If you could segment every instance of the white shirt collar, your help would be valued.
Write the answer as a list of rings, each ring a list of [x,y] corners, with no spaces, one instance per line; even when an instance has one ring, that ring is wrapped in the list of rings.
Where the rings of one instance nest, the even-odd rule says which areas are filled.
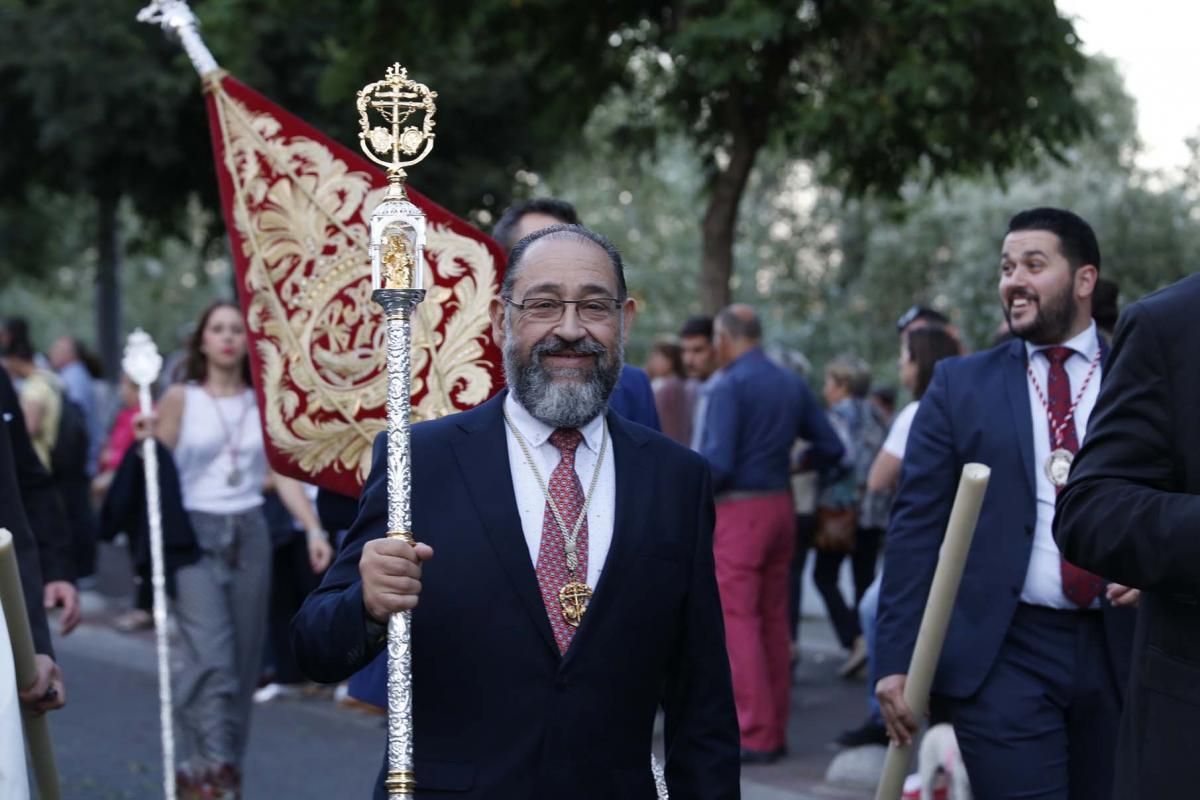
[[[539,448],[548,441],[555,428],[536,418],[517,401],[514,394],[510,389],[505,399],[505,408],[511,421],[532,448]],[[599,452],[604,432],[604,414],[599,414],[583,426],[580,430],[584,438],[584,443],[594,454]]]
[[[1085,330],[1069,340],[1062,342],[1061,346],[1067,347],[1084,357],[1086,361],[1090,363],[1100,349],[1100,345],[1095,322],[1091,321]],[[1056,345],[1034,345],[1026,340],[1025,345],[1027,357],[1030,361],[1035,353]]]

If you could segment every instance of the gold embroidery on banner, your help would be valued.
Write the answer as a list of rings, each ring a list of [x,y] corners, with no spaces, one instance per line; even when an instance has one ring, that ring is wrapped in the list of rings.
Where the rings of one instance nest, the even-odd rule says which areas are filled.
[[[352,470],[365,480],[374,435],[386,427],[385,415],[362,418],[386,405],[386,353],[381,312],[372,299],[366,229],[360,211],[379,202],[387,187],[373,187],[369,173],[353,172],[323,144],[304,137],[285,137],[273,115],[252,113],[217,85],[214,92],[235,200],[235,223],[249,261],[244,283],[252,296],[246,314],[257,341],[267,432],[273,445],[305,471]],[[433,223],[427,233],[424,285],[431,287],[413,322],[413,420],[435,418],[481,402],[491,394],[492,380],[484,349],[489,324],[488,305],[495,293],[496,267],[485,244]],[[446,284],[435,284],[434,271]]]

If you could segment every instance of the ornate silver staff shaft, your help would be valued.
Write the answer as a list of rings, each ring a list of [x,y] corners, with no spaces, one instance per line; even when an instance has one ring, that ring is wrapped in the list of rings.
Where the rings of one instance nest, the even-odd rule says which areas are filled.
[[[388,536],[413,543],[410,502],[412,479],[410,451],[411,400],[411,317],[426,294],[423,286],[425,215],[408,199],[404,188],[405,168],[422,160],[433,147],[434,92],[410,79],[398,63],[388,69],[385,79],[364,87],[358,94],[357,107],[360,115],[362,148],[368,157],[388,169],[389,186],[382,202],[373,211],[370,223],[370,250],[373,286],[372,299],[382,307],[385,315],[388,377],[387,414]],[[411,636],[412,611],[393,614],[388,623],[388,773],[384,783],[390,800],[412,800],[416,784],[413,755]],[[420,127],[406,123],[424,117]],[[372,126],[372,115],[385,124]]]
[[[411,314],[424,295],[423,291],[379,289],[371,296],[385,309],[387,330],[388,389],[387,400],[388,422],[387,444],[388,494],[388,536],[413,543],[410,502],[411,496],[410,424],[411,344]],[[387,648],[388,654],[387,686],[388,708],[388,774],[385,785],[391,800],[411,800],[414,790],[411,649],[412,611],[406,611],[391,615],[388,626]]]
[[[176,800],[175,755],[166,590],[159,477],[156,443],[152,437],[142,442],[149,527],[153,597],[153,617],[156,635],[159,686],[160,720],[163,769],[164,795],[167,800]],[[148,416],[152,411],[151,387],[160,374],[162,359],[151,337],[140,328],[129,335],[122,364],[123,370],[138,387],[140,412]]]

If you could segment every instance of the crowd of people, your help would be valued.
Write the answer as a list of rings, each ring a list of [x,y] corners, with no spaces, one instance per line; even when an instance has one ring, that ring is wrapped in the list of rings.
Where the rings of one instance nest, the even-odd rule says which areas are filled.
[[[512,206],[493,230],[510,259],[490,316],[508,387],[481,407],[413,428],[413,545],[386,535],[386,441],[380,437],[360,502],[333,497],[270,470],[251,378],[243,317],[236,303],[219,301],[204,310],[149,416],[140,414],[128,378],[112,396],[82,342],[61,336],[42,359],[23,320],[10,317],[0,331],[0,401],[8,431],[0,451],[1,490],[20,496],[0,521],[20,535],[21,563],[39,657],[39,680],[20,697],[39,711],[61,707],[67,696],[42,609],[58,607],[63,636],[80,622],[78,589],[96,572],[97,541],[125,537],[139,578],[122,629],[149,626],[149,561],[139,440],[158,447],[171,611],[177,626],[176,717],[184,738],[177,781],[183,798],[238,798],[252,705],[304,680],[361,683],[355,694],[382,704],[382,653],[389,614],[415,608],[414,715],[420,788],[479,797],[652,797],[649,759],[656,715],[664,715],[665,780],[675,798],[737,798],[740,768],[785,758],[806,562],[845,657],[838,674],[866,683],[866,720],[835,737],[844,748],[910,741],[920,727],[903,699],[908,667],[962,464],[988,463],[993,473],[933,688],[932,720],[952,723],[977,798],[1178,797],[1156,757],[1129,743],[1167,713],[1138,677],[1178,692],[1189,671],[1134,664],[1133,611],[1149,589],[1155,618],[1195,604],[1190,568],[1169,559],[1193,551],[1170,527],[1196,521],[1194,471],[1180,471],[1176,435],[1193,423],[1160,377],[1183,364],[1149,319],[1112,345],[1116,291],[1100,277],[1100,249],[1091,226],[1071,212],[1043,207],[1014,215],[1002,243],[998,281],[1005,322],[992,346],[970,355],[948,313],[917,304],[897,319],[898,373],[906,404],[852,353],[824,363],[819,393],[805,357],[768,352],[756,310],[742,303],[684,321],[675,335],[654,341],[643,370],[625,362],[625,345],[637,315],[618,251],[561,200],[541,199]],[[1141,521],[1164,526],[1160,551],[1134,537]],[[1117,742],[1128,686],[1141,711]],[[1190,651],[1187,637],[1154,639],[1155,652]],[[1106,501],[1097,494],[1123,488],[1141,512]],[[846,597],[839,579],[848,560],[854,591]],[[1128,427],[1147,440],[1130,452]],[[1138,781],[1163,790],[1139,795]]]
[[[175,715],[183,736],[177,784],[183,797],[233,797],[239,794],[252,698],[257,689],[273,696],[302,683],[286,639],[289,620],[330,562],[333,549],[305,485],[269,470],[250,372],[243,319],[236,303],[218,300],[202,313],[174,376],[168,376],[154,414],[146,418],[137,409],[137,389],[126,376],[120,381],[120,409],[111,409],[97,366],[85,367],[86,351],[68,336],[56,341],[44,362],[34,350],[25,321],[10,317],[3,327],[4,378],[15,390],[4,408],[11,435],[24,430],[36,458],[22,467],[43,477],[53,515],[29,516],[39,540],[61,536],[60,557],[42,558],[43,577],[23,568],[22,579],[31,587],[46,581],[35,610],[63,605],[61,632],[67,635],[80,620],[77,586],[89,586],[96,569],[98,540],[127,538],[136,576],[131,610],[114,621],[117,628],[128,631],[151,625],[150,561],[143,472],[137,440],[153,436],[159,449],[165,555],[176,635]],[[38,653],[53,658],[48,636],[39,636]],[[64,689],[54,691],[60,704]]]

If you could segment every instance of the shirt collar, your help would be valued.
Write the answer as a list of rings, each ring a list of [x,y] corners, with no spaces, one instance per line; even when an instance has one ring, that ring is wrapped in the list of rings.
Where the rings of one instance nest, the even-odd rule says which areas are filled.
[[[513,392],[509,391],[505,399],[505,408],[511,421],[532,449],[545,445],[555,428],[536,418],[517,400]],[[598,453],[601,445],[604,428],[603,414],[599,414],[579,429],[583,436],[583,443],[594,453]]]
[[[1100,345],[1095,322],[1091,321],[1085,330],[1069,340],[1062,342],[1061,346],[1066,347],[1081,355],[1090,363],[1099,350]],[[1032,359],[1033,354],[1057,345],[1034,345],[1026,340],[1025,345],[1027,357]]]
[[[732,361],[724,368],[726,372],[738,366],[754,361],[764,359],[765,355],[761,347],[755,346],[740,355]]]

